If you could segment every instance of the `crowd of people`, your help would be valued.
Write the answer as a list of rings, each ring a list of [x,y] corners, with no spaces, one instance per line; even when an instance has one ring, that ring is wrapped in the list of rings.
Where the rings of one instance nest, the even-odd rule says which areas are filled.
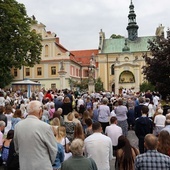
[[[38,169],[45,170],[110,170],[110,160],[116,159],[114,167],[117,170],[140,170],[154,169],[170,170],[170,107],[167,100],[164,106],[158,93],[148,91],[145,93],[129,93],[124,90],[119,96],[112,93],[86,93],[80,94],[76,92],[69,91],[68,89],[60,90],[47,90],[41,89],[38,93],[33,93],[29,99],[26,94],[20,91],[14,92],[0,90],[0,134],[1,164],[5,170],[34,170]],[[127,138],[129,130],[133,130],[138,138],[138,147],[134,147]]]

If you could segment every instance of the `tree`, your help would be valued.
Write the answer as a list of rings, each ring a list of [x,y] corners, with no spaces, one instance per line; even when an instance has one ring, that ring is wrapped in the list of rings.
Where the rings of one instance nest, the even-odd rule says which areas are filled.
[[[69,79],[69,83],[70,87],[77,87],[81,90],[79,91],[87,91],[88,89],[88,80],[89,82],[88,78],[82,79],[81,81],[77,81],[73,80],[70,78]]]
[[[119,38],[124,38],[124,36],[113,34],[109,37],[112,39]]]
[[[167,38],[162,37],[164,36],[158,36],[160,37],[156,37],[154,40],[150,40],[148,41],[149,45],[148,49],[150,50],[152,57],[147,56],[147,54],[146,54],[143,56],[145,60],[146,64],[147,65],[143,67],[143,73],[148,81],[155,86],[156,90],[160,92],[161,93],[163,98],[165,98],[170,92],[169,93],[170,81],[170,36],[167,36]]]
[[[95,91],[97,92],[104,91],[103,82],[102,82],[100,77],[96,79],[95,86]]]
[[[36,21],[34,21],[29,17],[27,15],[26,10],[24,5],[19,3],[14,0],[2,0],[4,1],[0,1],[0,66],[1,64],[0,71],[0,83],[1,87],[6,85],[10,83],[9,80],[11,81],[12,79],[11,69],[14,68],[19,68],[19,69],[23,66],[27,66],[32,67],[37,63],[39,63],[41,59],[41,56],[40,58],[42,48],[41,41],[42,40],[41,35],[37,34],[36,33],[35,31],[31,31],[31,24]]]
[[[140,86],[140,90],[141,92],[145,92],[149,90],[151,91],[155,91],[155,86],[154,86],[149,82],[143,82]]]
[[[70,78],[69,81],[70,88],[71,86],[76,87],[77,87],[81,90],[79,91],[84,91],[84,92],[88,91],[88,88],[89,78],[82,79],[81,81],[75,81]],[[103,91],[104,90],[103,86],[103,82],[102,82],[100,77],[95,80],[95,85],[94,83],[95,87],[95,91],[98,92]]]
[[[77,84],[77,85],[80,89],[80,90],[85,92],[88,91],[88,85],[89,79],[87,78],[85,78],[81,80],[82,81]]]

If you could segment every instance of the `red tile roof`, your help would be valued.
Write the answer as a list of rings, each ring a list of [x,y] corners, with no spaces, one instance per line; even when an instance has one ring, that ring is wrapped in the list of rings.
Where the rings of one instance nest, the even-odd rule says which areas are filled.
[[[93,49],[89,50],[85,50],[71,51],[71,53],[76,57],[74,58],[84,66],[88,65],[87,66],[90,64],[90,60],[93,55],[94,55],[94,58],[98,53],[98,49]]]
[[[94,59],[95,57],[98,53],[98,49],[85,50],[69,51],[59,43],[59,37],[56,37],[56,41],[55,43],[61,51],[65,53],[66,52],[70,52],[70,60],[71,60],[77,63],[82,65],[83,66],[89,66],[91,57],[94,55]],[[96,65],[98,65],[97,62]]]

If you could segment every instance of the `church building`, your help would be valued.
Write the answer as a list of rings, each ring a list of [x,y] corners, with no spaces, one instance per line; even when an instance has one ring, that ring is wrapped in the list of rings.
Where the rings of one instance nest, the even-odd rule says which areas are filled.
[[[66,88],[74,90],[75,87],[69,82],[74,81],[80,82],[84,79],[89,78],[89,73],[92,68],[93,72],[93,78],[96,79],[100,77],[104,87],[105,91],[112,91],[116,94],[119,94],[122,89],[131,89],[137,93],[140,89],[140,85],[144,80],[144,76],[142,73],[142,68],[145,64],[143,57],[144,54],[150,55],[148,48],[148,40],[151,39],[151,40],[158,36],[162,35],[164,26],[159,26],[156,31],[156,36],[150,36],[138,37],[138,31],[139,27],[136,21],[136,16],[133,3],[131,2],[129,8],[127,31],[128,33],[128,37],[123,37],[105,38],[105,33],[101,30],[99,33],[99,45],[98,49],[80,50],[74,51],[68,50],[60,44],[59,37],[54,33],[45,30],[45,25],[36,21],[35,17],[33,17],[34,23],[31,27],[31,31],[34,31],[42,36],[42,48],[41,59],[40,63],[31,68],[24,66],[20,69],[15,69],[15,68],[11,70],[14,77],[14,81],[20,81],[25,79],[29,79],[32,81],[40,83],[42,88],[49,89],[64,89]]]
[[[155,36],[150,36],[138,37],[138,31],[139,27],[136,21],[136,16],[133,3],[131,2],[129,8],[128,20],[128,24],[126,28],[128,33],[128,37],[122,37],[108,38],[110,39],[105,38],[105,33],[101,30],[99,34],[99,51],[97,60],[98,64],[99,75],[104,85],[104,89],[115,92],[115,94],[119,94],[122,88],[127,90],[131,89],[137,93],[140,89],[140,85],[144,80],[144,76],[142,73],[142,68],[145,64],[143,57],[144,54],[150,55],[148,48],[148,39],[152,40],[157,36],[161,35],[164,27],[160,26],[157,30]]]

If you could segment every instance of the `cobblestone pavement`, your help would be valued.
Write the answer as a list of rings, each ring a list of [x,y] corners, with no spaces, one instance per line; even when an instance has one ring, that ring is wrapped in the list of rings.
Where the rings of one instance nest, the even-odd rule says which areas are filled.
[[[136,147],[137,149],[138,147],[138,139],[135,134],[135,131],[133,130],[129,130],[128,132],[128,136],[127,137],[129,140],[132,146]]]
[[[128,132],[128,136],[127,137],[129,140],[131,144],[131,145],[137,148],[138,148],[138,138],[136,136],[134,131],[133,130],[129,130]],[[111,161],[110,162],[110,170],[115,170],[115,158]]]

